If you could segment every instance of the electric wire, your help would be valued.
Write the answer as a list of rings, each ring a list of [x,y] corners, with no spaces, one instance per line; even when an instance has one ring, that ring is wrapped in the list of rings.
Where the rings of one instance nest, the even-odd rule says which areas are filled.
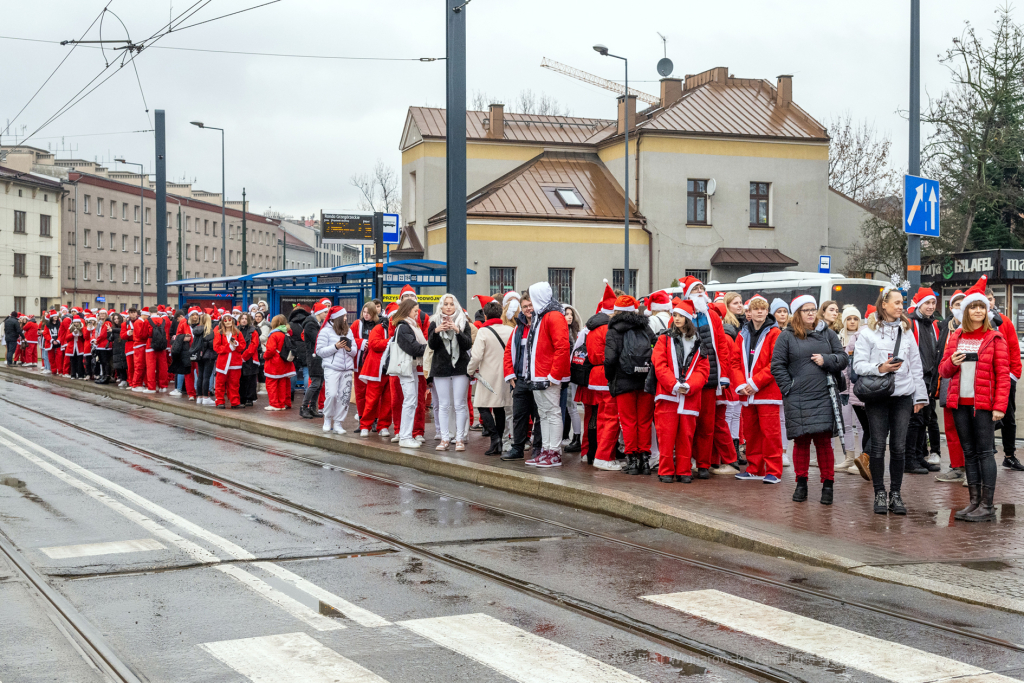
[[[282,1],[280,0],[270,0],[270,1],[234,12],[191,24],[185,27],[173,29],[176,31],[180,31],[224,18],[232,16],[270,5]]]

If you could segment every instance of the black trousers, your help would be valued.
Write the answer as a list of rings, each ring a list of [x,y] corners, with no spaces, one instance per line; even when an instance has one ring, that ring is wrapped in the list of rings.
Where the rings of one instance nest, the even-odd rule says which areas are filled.
[[[1015,455],[1016,428],[1015,415],[1015,395],[1017,382],[1011,378],[1010,385],[1009,399],[1006,412],[1001,422],[1001,431],[1004,454],[1007,457]]]
[[[911,414],[910,421],[907,432],[906,457],[922,461],[927,455],[928,450],[929,426],[931,421],[935,419],[935,407],[936,403],[934,399],[930,399],[928,404],[922,408],[919,412]]]
[[[490,442],[492,447],[501,445],[506,422],[505,409],[498,406],[498,408],[478,408],[481,422],[484,428],[490,437]]]
[[[890,463],[889,461],[890,491],[901,491],[907,439],[907,432],[913,411],[914,397],[909,396],[895,396],[865,404],[871,436],[870,467],[872,482],[875,491],[884,490],[886,440],[888,436]]]
[[[305,390],[302,405],[301,407],[313,410],[317,409],[320,392],[324,381],[323,376],[316,376],[310,375],[308,388]]]
[[[8,366],[12,365],[14,361],[14,357],[16,349],[17,339],[5,339],[6,347],[6,362]]]
[[[862,452],[870,454],[871,452],[870,443],[871,445],[870,434],[871,433],[869,420],[868,420],[866,408],[862,406],[853,406],[854,412],[863,430],[862,441]]]
[[[997,468],[995,462],[995,444],[994,423],[992,419],[992,411],[977,410],[971,405],[958,407],[953,414],[954,422],[964,455],[965,463],[965,472],[969,484],[981,484],[994,489],[997,475]]]
[[[530,436],[529,432],[532,416],[532,424],[534,429],[533,438],[534,449],[540,449],[542,445],[539,413],[534,398],[530,383],[522,380],[517,380],[513,393],[513,449],[521,452],[525,451],[525,445]]]
[[[210,397],[210,380],[215,371],[216,363],[216,359],[203,359],[198,363],[196,377],[197,382],[196,387],[197,396],[202,397]]]
[[[110,371],[112,351],[110,350],[104,350],[98,349],[94,351],[93,357],[96,368],[96,373],[101,377],[109,376],[111,373],[111,369]]]
[[[257,373],[253,372],[252,374],[248,375],[243,374],[240,379],[239,392],[239,398],[241,403],[254,403],[257,399],[258,385],[258,378]]]
[[[71,378],[82,378],[86,376],[85,361],[86,356],[78,355],[72,355],[70,360],[71,374]]]

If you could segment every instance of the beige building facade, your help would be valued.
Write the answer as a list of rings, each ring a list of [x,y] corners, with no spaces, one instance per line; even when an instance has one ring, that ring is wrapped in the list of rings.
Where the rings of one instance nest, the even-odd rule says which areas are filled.
[[[35,315],[39,320],[42,312],[60,304],[60,276],[61,260],[60,239],[62,228],[61,200],[63,189],[58,181],[37,174],[21,172],[0,165],[0,317],[5,317],[13,311]]]

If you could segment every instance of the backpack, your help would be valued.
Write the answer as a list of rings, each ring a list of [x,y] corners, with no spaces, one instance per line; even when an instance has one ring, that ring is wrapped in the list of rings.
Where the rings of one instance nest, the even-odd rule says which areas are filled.
[[[582,343],[577,348],[573,350],[570,359],[570,382],[578,387],[585,387],[589,386],[589,378],[593,365],[589,362],[586,344]]]
[[[165,326],[162,321],[160,324],[155,324],[151,325],[152,329],[152,333],[150,341],[150,346],[153,351],[165,351],[168,345]]]
[[[645,330],[638,330],[634,328],[626,331],[623,336],[623,345],[618,359],[619,371],[628,376],[637,375],[649,375],[652,366],[651,362],[653,348]]]
[[[289,362],[293,362],[296,357],[296,344],[291,334],[283,333],[284,339],[280,353],[282,360]]]

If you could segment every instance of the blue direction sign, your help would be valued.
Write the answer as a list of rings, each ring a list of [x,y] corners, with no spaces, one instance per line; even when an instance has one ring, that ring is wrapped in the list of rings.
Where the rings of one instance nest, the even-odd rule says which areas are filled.
[[[831,273],[831,255],[819,255],[819,273]]]
[[[940,222],[939,218],[940,200],[939,181],[905,174],[904,183],[904,232],[908,234],[932,237],[938,237],[940,233]]]

